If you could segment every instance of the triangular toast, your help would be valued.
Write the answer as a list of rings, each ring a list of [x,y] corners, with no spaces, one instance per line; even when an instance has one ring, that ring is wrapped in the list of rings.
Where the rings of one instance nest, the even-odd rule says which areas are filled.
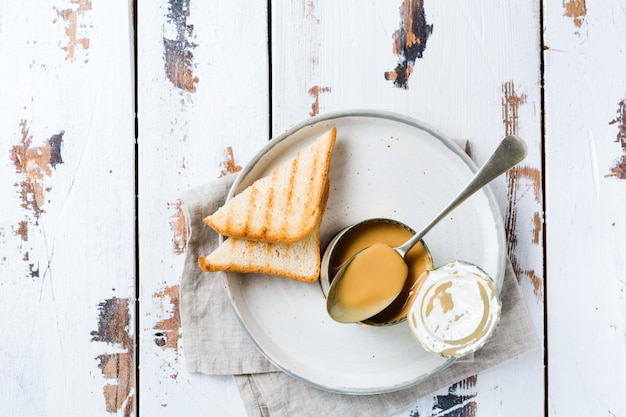
[[[266,176],[260,178],[240,193],[236,195],[214,213],[204,219],[205,223],[222,235],[249,240],[280,243],[295,242],[310,234],[320,222],[323,211],[321,202],[328,177],[331,153],[336,139],[336,128],[334,127],[317,138],[315,142],[298,152],[295,156],[279,165]]]
[[[201,269],[207,272],[224,271],[233,271],[247,273],[253,272],[283,276],[305,282],[315,282],[320,274],[320,237],[321,217],[313,231],[300,240],[294,242],[272,243],[228,237],[210,254],[206,257],[199,257],[198,262]],[[327,180],[319,209],[324,213],[329,194],[329,184]]]
[[[207,272],[222,271],[234,271],[246,273],[259,273],[283,276],[306,282],[314,282],[319,276],[320,269],[319,234],[319,226],[304,238],[295,242],[283,243],[271,243],[241,239],[229,237],[215,250],[207,257],[200,257],[198,261],[200,268]]]

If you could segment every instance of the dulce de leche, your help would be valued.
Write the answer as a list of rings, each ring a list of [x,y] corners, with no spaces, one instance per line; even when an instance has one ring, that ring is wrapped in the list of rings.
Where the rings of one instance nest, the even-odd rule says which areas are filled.
[[[367,318],[385,309],[397,296],[402,290],[408,274],[408,268],[401,255],[392,247],[384,243],[375,243],[357,254],[343,273],[341,284],[336,288],[337,294],[337,304],[333,310],[333,316],[338,322],[342,320],[342,312],[358,313],[358,316]],[[353,320],[354,316],[348,314],[344,319]]]
[[[384,269],[387,263],[384,259],[379,259],[380,263],[373,262],[379,252],[384,255],[391,248],[399,246],[408,240],[414,233],[403,225],[382,219],[360,225],[346,233],[336,247],[336,252],[331,261],[330,269],[334,270],[351,257],[365,248],[374,247],[370,255],[369,266],[373,270],[361,276],[369,276],[373,279],[358,280],[352,285],[348,282],[342,282],[342,290],[346,292],[340,298],[347,301],[355,306],[368,302],[368,294],[398,293],[397,280],[385,279]],[[424,272],[432,268],[432,259],[423,242],[419,242],[406,254],[404,261],[407,266],[407,277],[398,296],[381,312],[362,322],[371,325],[380,325],[396,323],[402,321],[406,318],[410,305],[415,294],[414,290],[420,278]],[[380,248],[380,243],[388,247],[386,251]]]

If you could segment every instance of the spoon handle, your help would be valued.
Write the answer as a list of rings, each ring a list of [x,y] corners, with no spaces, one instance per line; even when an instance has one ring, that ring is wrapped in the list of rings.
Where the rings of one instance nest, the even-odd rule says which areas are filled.
[[[521,138],[515,135],[511,135],[504,138],[491,156],[468,183],[445,208],[442,209],[427,225],[414,235],[405,243],[394,249],[403,257],[427,232],[445,216],[477,191],[524,159],[527,154],[527,145]]]

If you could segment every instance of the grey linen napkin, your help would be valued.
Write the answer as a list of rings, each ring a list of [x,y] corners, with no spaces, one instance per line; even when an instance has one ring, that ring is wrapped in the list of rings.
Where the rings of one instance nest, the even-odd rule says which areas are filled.
[[[221,206],[236,175],[232,174],[212,182],[186,191],[181,197],[188,228],[187,252],[180,287],[180,306],[185,360],[188,371],[210,374],[233,375],[249,417],[314,416],[327,415],[331,409],[333,415],[369,417],[389,415],[403,410],[419,398],[516,357],[538,347],[537,340],[512,267],[508,262],[501,294],[503,308],[500,324],[491,340],[473,356],[473,360],[460,360],[426,381],[401,391],[375,395],[342,395],[314,388],[287,375],[271,364],[255,347],[237,320],[227,297],[224,273],[206,273],[200,270],[197,263],[198,256],[209,254],[218,244],[218,235],[201,220]]]

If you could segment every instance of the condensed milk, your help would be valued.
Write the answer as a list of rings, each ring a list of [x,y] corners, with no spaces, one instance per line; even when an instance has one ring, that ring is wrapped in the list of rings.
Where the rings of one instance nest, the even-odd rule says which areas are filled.
[[[382,219],[377,219],[370,222],[362,224],[348,231],[341,239],[336,248],[336,253],[330,261],[330,270],[335,271],[347,260],[361,250],[377,245],[383,245],[387,248],[375,247],[369,250],[380,251],[381,257],[393,256],[387,252],[392,248],[398,246],[407,241],[415,232],[398,223]],[[404,262],[407,266],[406,273],[407,277],[398,296],[381,312],[362,322],[371,325],[384,325],[398,323],[405,320],[410,306],[415,295],[415,288],[420,278],[427,270],[432,269],[433,262],[430,254],[423,242],[419,242],[405,255]],[[350,282],[342,282],[342,290],[346,291],[340,298],[352,303],[368,302],[359,293],[378,294],[382,300],[384,292],[397,292],[395,280],[386,280],[383,273],[379,279],[366,282],[355,280],[355,285],[350,285]],[[382,258],[378,267],[383,268],[390,264]],[[379,272],[375,271],[369,271],[368,275],[373,277]],[[329,285],[332,280],[333,276],[329,276]],[[376,264],[369,267],[377,268]],[[398,262],[391,262],[392,266]]]
[[[416,288],[416,296],[408,314],[409,327],[417,340],[426,350],[447,357],[461,357],[473,352],[482,346],[491,336],[499,321],[501,309],[501,303],[492,278],[476,266],[462,261],[456,261],[427,272]]]

